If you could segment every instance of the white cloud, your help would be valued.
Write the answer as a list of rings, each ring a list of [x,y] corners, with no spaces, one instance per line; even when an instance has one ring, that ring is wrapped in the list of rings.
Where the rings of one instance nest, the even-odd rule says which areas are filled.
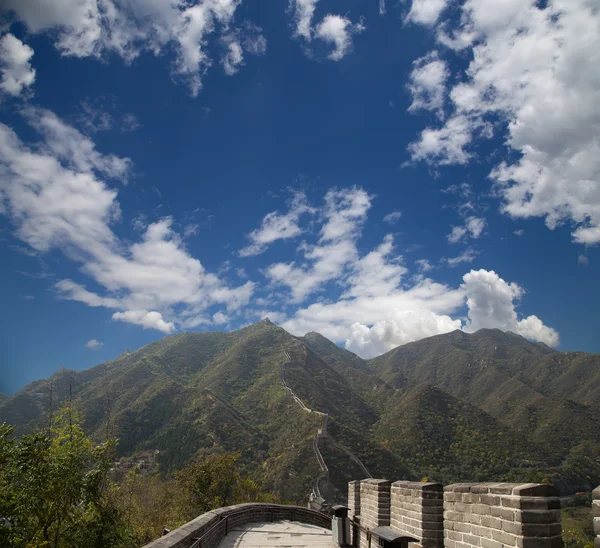
[[[208,53],[210,39],[217,41],[219,37],[231,34],[236,11],[242,0],[206,0],[195,3],[179,0],[168,2],[157,0],[129,0],[125,3],[112,0],[61,0],[50,2],[42,0],[6,0],[3,5],[4,9],[11,13],[14,19],[23,22],[31,33],[47,33],[55,39],[54,45],[63,55],[81,57],[101,57],[114,52],[129,63],[142,53],[147,52],[157,55],[174,46],[176,53],[176,59],[172,67],[173,75],[188,85],[193,96],[202,88],[202,77],[212,64],[212,60]],[[248,44],[250,53],[263,52],[266,45],[265,39],[254,34],[248,43],[244,38],[249,25],[241,25],[236,31],[241,38],[240,44]],[[239,57],[240,51],[231,54]],[[225,63],[226,70],[232,66]]]
[[[313,26],[313,19],[318,0],[290,0],[290,7],[294,12],[294,37],[303,39],[307,42],[311,42],[315,37],[334,46],[333,51],[329,53],[328,58],[333,61],[340,61],[352,48],[352,36],[364,31],[365,27],[361,19],[358,23],[354,24],[346,17],[340,15],[328,14],[315,26]]]
[[[136,130],[142,127],[142,125],[139,121],[136,116],[130,113],[128,113],[123,116],[121,123],[121,128],[120,128],[122,132],[131,132]]]
[[[482,328],[496,328],[506,331],[512,331],[534,341],[542,342],[550,346],[557,346],[559,342],[559,336],[555,330],[544,325],[538,317],[534,315],[518,320],[515,308],[515,301],[519,301],[524,293],[523,289],[515,283],[508,283],[497,275],[494,271],[481,270],[477,271],[473,270],[463,276],[464,283],[462,287],[467,297],[468,319],[464,330],[472,332]]]
[[[295,334],[302,335],[309,331],[318,331],[338,343],[345,343],[345,347],[365,358],[376,356],[402,344],[459,329],[469,332],[486,327],[512,331],[532,340],[555,346],[560,342],[556,331],[544,325],[538,317],[533,315],[519,320],[514,306],[525,293],[518,285],[505,282],[493,271],[478,270],[470,272],[463,277],[464,282],[457,290],[429,279],[420,279],[412,288],[404,289],[399,284],[385,294],[370,295],[364,294],[325,303],[314,303],[303,309],[297,310],[294,315],[283,322],[282,326]],[[468,312],[468,318],[465,324],[455,315],[466,305]]]
[[[25,89],[31,87],[35,80],[36,71],[32,67],[30,61],[34,54],[34,50],[9,32],[0,38],[0,71],[1,75],[0,86],[0,91],[4,93],[15,97],[21,95]]]
[[[221,60],[226,74],[229,75],[233,75],[238,72],[239,66],[243,65],[243,50],[241,45],[236,39],[230,39],[227,44],[227,52],[223,55]]]
[[[51,111],[39,108],[29,107],[22,112],[29,122],[44,138],[44,143],[49,153],[60,161],[65,162],[68,166],[81,173],[90,173],[95,172],[126,182],[133,164],[130,159],[119,157],[115,155],[104,155],[97,151],[94,143],[75,128],[66,124]]]
[[[386,7],[385,0],[379,0],[379,15],[385,15],[386,13]]]
[[[199,260],[190,255],[179,236],[172,228],[172,218],[167,218],[148,224],[144,221],[140,228],[143,232],[140,241],[125,243],[116,236],[110,226],[120,220],[120,208],[116,198],[118,193],[99,178],[100,174],[117,175],[120,171],[114,167],[127,164],[126,159],[102,155],[88,139],[47,111],[30,109],[26,118],[45,139],[33,149],[25,145],[10,128],[0,124],[0,210],[10,217],[16,229],[15,235],[39,252],[58,249],[81,265],[81,271],[101,289],[96,292],[89,291],[84,285],[72,280],[60,280],[55,286],[62,298],[83,302],[89,306],[110,308],[115,311],[114,319],[170,332],[175,328],[175,323],[188,324],[198,320],[212,306],[225,306],[230,313],[249,303],[255,285],[250,281],[239,287],[230,287],[217,275],[207,272]]]
[[[398,211],[393,211],[383,217],[383,221],[391,225],[395,224],[402,216],[402,212]]]
[[[424,273],[433,270],[435,267],[426,259],[420,259],[415,261],[415,263],[419,269],[420,272]]]
[[[299,222],[302,215],[315,213],[307,202],[305,193],[301,192],[296,192],[291,202],[288,212],[284,214],[274,211],[267,214],[263,219],[260,227],[249,234],[250,245],[240,250],[238,254],[242,257],[259,255],[265,251],[270,245],[276,241],[294,238],[301,234],[303,230],[299,227]]]
[[[230,319],[228,315],[220,311],[219,311],[212,316],[213,324],[216,325],[222,325],[227,323],[231,320]]]
[[[352,36],[365,30],[365,25],[361,22],[354,24],[347,18],[339,15],[335,15],[327,14],[315,29],[315,36],[325,41],[334,45],[334,49],[328,56],[329,60],[337,61],[341,60],[352,48]]]
[[[435,112],[440,119],[444,118],[444,107],[446,87],[446,82],[450,74],[445,61],[439,59],[438,51],[433,51],[427,55],[418,59],[413,63],[414,67],[409,78],[408,89],[412,97],[412,102],[408,110],[412,112],[422,109]]]
[[[456,73],[458,82],[448,92],[455,111],[441,128],[427,127],[409,148],[413,160],[423,160],[437,164],[467,164],[472,158],[476,138],[492,138],[492,122],[504,133],[505,143],[513,152],[492,170],[491,176],[503,201],[502,211],[515,218],[543,217],[550,230],[566,222],[574,223],[573,239],[576,243],[591,244],[600,243],[600,112],[597,107],[600,101],[600,13],[594,0],[551,0],[547,2],[509,0],[500,4],[492,0],[468,0],[462,5],[459,25],[453,29],[448,22],[438,28],[439,42],[455,50],[467,50],[473,57],[464,73]]]
[[[389,319],[377,321],[370,327],[357,322],[350,327],[350,334],[345,343],[346,348],[364,358],[370,358],[386,352],[400,345],[423,338],[453,331],[461,328],[461,320],[453,320],[448,316],[441,316],[426,310],[401,310],[395,309],[389,313]]]
[[[412,0],[411,9],[407,16],[407,20],[415,23],[429,26],[435,24],[438,20],[441,14],[445,10],[450,0]]]
[[[450,234],[447,235],[447,239],[449,243],[457,243],[461,241],[466,237],[469,237],[475,239],[479,238],[486,226],[486,222],[485,219],[473,216],[469,216],[465,220],[464,226],[454,226]]]
[[[586,256],[582,254],[581,253],[578,257],[578,264],[585,265],[589,265],[589,258]]]
[[[126,322],[142,326],[145,329],[155,329],[167,334],[171,333],[175,330],[175,326],[173,322],[166,322],[163,318],[162,314],[156,311],[138,310],[130,310],[123,312],[117,312],[112,315],[113,320]]]
[[[101,348],[101,347],[105,344],[95,339],[90,339],[84,346],[89,349],[92,350],[97,350]]]
[[[521,229],[513,231],[513,234],[520,237],[524,235],[525,232],[524,229]]]
[[[310,41],[312,37],[312,21],[318,0],[290,0],[290,7],[293,2],[294,12],[295,30],[294,35]]]
[[[445,258],[441,260],[451,267],[455,267],[462,263],[468,262],[466,263],[472,262],[476,257],[478,253],[477,251],[471,248],[467,248],[461,255],[451,258]]]
[[[324,284],[339,277],[346,267],[357,260],[356,240],[360,235],[372,198],[367,192],[360,188],[355,187],[350,189],[328,191],[325,197],[325,204],[322,211],[323,223],[320,232],[320,237],[316,245],[303,244],[300,248],[307,263],[298,266],[294,263],[278,263],[270,265],[264,272],[273,283],[286,286],[290,289],[293,302],[303,301],[310,294],[321,289]]]

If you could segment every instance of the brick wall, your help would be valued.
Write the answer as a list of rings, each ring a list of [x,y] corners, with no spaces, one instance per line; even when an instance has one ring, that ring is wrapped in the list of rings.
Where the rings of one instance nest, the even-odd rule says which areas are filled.
[[[560,503],[557,490],[552,486],[539,484],[478,483],[468,484],[457,484],[444,487],[440,484],[400,481],[391,484],[385,480],[370,479],[349,483],[349,496],[350,516],[353,521],[353,545],[358,548],[369,547],[369,532],[378,526],[387,525],[402,535],[417,538],[419,542],[409,544],[413,548],[562,548],[560,517]],[[600,536],[600,488],[594,491],[595,532]],[[600,548],[600,537],[596,541],[595,548]]]
[[[600,485],[593,492],[592,510],[594,531],[596,536],[594,546],[596,548],[600,548]]]
[[[348,497],[349,517],[352,520],[360,516],[360,480],[357,480],[349,482],[348,487]]]
[[[444,487],[444,514],[445,548],[561,548],[560,502],[557,490],[548,485],[532,484],[504,484],[485,483],[481,484],[457,484]]]
[[[391,484],[391,500],[390,525],[396,530],[404,535],[419,539],[420,543],[411,543],[410,548],[442,548],[444,544],[443,505],[443,486],[438,483],[429,483],[402,481],[398,481]]]

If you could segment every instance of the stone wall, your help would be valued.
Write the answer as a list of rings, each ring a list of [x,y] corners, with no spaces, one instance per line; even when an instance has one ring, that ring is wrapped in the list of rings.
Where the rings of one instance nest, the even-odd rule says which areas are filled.
[[[349,518],[354,521],[356,515],[358,518],[360,515],[360,479],[355,481],[349,482],[348,487],[348,496]]]
[[[294,521],[331,529],[331,518],[322,513],[302,507],[261,503],[247,503],[221,508],[204,514],[187,523],[164,536],[148,544],[143,548],[189,548],[197,538],[203,537],[201,548],[216,548],[229,530],[244,523],[277,521],[282,520]]]
[[[594,532],[596,536],[595,541],[594,548],[600,548],[600,486],[593,491],[592,511]]]
[[[445,548],[503,548],[507,547],[528,548],[562,548],[559,492],[549,485],[535,484],[504,484],[484,483],[482,484],[457,484],[444,487],[444,514]]]
[[[396,530],[407,536],[419,539],[420,543],[410,543],[411,548],[442,548],[444,544],[443,503],[444,494],[442,485],[438,483],[431,483],[398,481],[391,484],[391,504],[390,525]]]
[[[560,517],[560,501],[557,490],[551,486],[542,484],[478,483],[468,484],[457,484],[443,487],[439,484],[399,481],[392,484],[385,480],[370,479],[350,483],[349,491],[350,516],[353,520],[353,545],[359,548],[370,547],[370,533],[376,526],[388,526],[400,535],[418,539],[418,543],[410,545],[416,548],[562,548]],[[596,516],[600,517],[600,500],[595,505]],[[600,524],[595,519],[596,530],[599,534]],[[600,548],[598,540],[594,548]]]

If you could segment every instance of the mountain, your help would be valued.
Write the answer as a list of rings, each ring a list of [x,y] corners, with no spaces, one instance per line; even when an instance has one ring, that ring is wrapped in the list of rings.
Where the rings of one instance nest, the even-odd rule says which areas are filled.
[[[314,332],[298,338],[265,320],[234,332],[188,333],[173,335],[85,371],[60,370],[49,379],[32,383],[10,398],[0,398],[0,420],[13,424],[18,434],[26,431],[69,397],[81,413],[86,431],[99,439],[112,431],[119,437],[119,454],[126,457],[138,451],[158,449],[159,470],[166,475],[201,453],[217,451],[242,451],[242,464],[251,476],[289,502],[305,503],[309,493],[315,488],[329,501],[344,501],[346,481],[367,476],[418,479],[425,476],[447,482],[465,480],[557,480],[565,490],[585,488],[588,483],[600,483],[600,465],[589,455],[598,450],[599,433],[600,369],[598,356],[579,353],[561,353],[509,333],[486,329],[470,335],[458,331],[405,345],[371,360],[364,360]]]
[[[600,447],[600,355],[554,351],[543,344],[533,343],[517,335],[494,329],[482,329],[472,335],[458,331],[425,339],[399,347],[368,362],[369,367],[392,386],[403,386],[408,378],[412,382],[433,384],[447,393],[484,411],[524,438],[538,445],[548,455],[547,462],[557,465],[571,459],[580,460],[581,455],[598,454]]]

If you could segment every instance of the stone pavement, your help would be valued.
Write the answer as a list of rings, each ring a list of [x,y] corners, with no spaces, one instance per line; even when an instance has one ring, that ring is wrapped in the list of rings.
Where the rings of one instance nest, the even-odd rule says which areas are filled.
[[[265,523],[251,523],[236,527],[221,541],[219,548],[241,548],[262,547],[295,548],[334,548],[331,531],[323,528],[291,521],[280,521]]]

